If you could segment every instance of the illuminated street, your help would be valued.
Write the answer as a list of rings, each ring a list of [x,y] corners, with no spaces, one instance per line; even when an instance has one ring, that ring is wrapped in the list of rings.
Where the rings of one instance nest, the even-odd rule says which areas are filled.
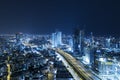
[[[60,50],[57,50],[58,53],[60,53],[59,57],[60,55],[64,56],[64,58],[68,61],[70,65],[69,66],[71,65],[72,68],[74,68],[75,75],[74,76],[76,76],[76,75],[80,77],[79,78],[75,78],[75,80],[79,80],[80,78],[83,79],[89,80],[87,79],[91,80],[95,79],[96,80],[102,80],[100,78],[96,76],[91,73],[90,72],[90,71],[84,68],[81,64],[79,66],[77,63],[75,59],[71,56],[64,52]],[[63,61],[64,63],[64,60]]]
[[[10,78],[11,76],[10,65],[11,64],[7,64],[8,73],[7,78],[7,80],[12,80]]]
[[[77,76],[79,75],[75,72],[77,71],[74,71],[74,70],[71,66],[64,58],[65,57],[63,57],[58,53],[56,53],[62,61],[68,70],[72,75],[75,80],[82,80],[80,76]]]

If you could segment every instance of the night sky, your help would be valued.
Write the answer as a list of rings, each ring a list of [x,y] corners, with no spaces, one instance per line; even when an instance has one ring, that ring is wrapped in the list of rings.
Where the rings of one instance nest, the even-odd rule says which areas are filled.
[[[53,32],[57,29],[67,34],[72,33],[74,28],[77,27],[78,27],[81,29],[85,29],[85,31],[87,34],[91,32],[96,35],[111,35],[120,36],[120,4],[119,0],[0,0],[0,33],[14,33],[19,32],[35,34],[47,34]]]

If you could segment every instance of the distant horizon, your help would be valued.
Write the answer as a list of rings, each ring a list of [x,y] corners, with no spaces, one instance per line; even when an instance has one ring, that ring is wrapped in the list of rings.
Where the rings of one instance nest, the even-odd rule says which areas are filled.
[[[72,0],[46,0],[48,1],[40,0],[4,0],[0,2],[0,11],[1,9],[0,16],[0,33],[12,33],[19,32],[35,34],[47,34],[51,33],[55,31],[55,29],[59,29],[61,31],[66,34],[72,34],[74,27],[80,27],[80,29],[85,29],[87,34],[88,34],[91,32],[92,32],[96,35],[107,35],[120,36],[120,29],[119,31],[120,25],[120,0],[96,0]]]
[[[98,37],[111,37],[109,36],[114,37],[118,37],[116,38],[120,37],[120,35],[115,35],[111,34],[113,35],[109,34],[99,34],[92,32],[93,33],[93,36]],[[23,32],[21,31],[20,33],[26,34],[33,35],[53,35],[51,34],[57,32],[54,30],[53,32],[45,33],[46,34],[42,33],[29,33]],[[15,33],[0,33],[0,35],[15,35],[17,33],[19,33],[20,32],[15,32]],[[60,30],[59,31],[63,33],[61,34],[69,35],[73,35],[73,31],[72,33],[66,33]],[[90,36],[91,34],[90,35],[91,32],[85,32],[85,36]]]

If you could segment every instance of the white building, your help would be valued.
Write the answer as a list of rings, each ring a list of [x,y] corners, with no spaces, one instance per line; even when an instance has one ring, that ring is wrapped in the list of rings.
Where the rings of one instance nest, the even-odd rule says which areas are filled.
[[[90,64],[90,49],[87,47],[84,48],[84,53],[83,60],[85,64]]]
[[[62,43],[62,32],[56,32],[56,41],[57,39],[56,43],[57,41],[57,46],[61,45]]]
[[[62,32],[55,32],[57,33],[52,33],[52,47],[57,47],[62,44]]]

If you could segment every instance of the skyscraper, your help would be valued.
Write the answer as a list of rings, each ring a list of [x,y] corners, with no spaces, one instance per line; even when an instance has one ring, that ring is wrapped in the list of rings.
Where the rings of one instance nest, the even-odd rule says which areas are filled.
[[[55,37],[55,33],[52,33],[52,47],[56,47]]]
[[[81,30],[80,33],[80,55],[82,56],[83,55],[84,43],[84,30]]]
[[[58,31],[54,33],[52,33],[52,47],[57,47],[61,45],[62,45],[62,32]]]
[[[62,44],[62,32],[56,32],[57,45],[58,45],[58,46]]]
[[[23,33],[19,33],[21,32],[17,33],[16,34],[16,43],[19,44],[21,43],[21,38],[23,37]]]
[[[108,38],[106,40],[106,47],[109,48],[110,48],[110,40],[112,39]]]
[[[73,36],[73,50],[76,54],[74,55],[77,55],[82,56],[83,54],[84,40],[84,31],[79,29],[80,28],[76,28],[74,31]]]

